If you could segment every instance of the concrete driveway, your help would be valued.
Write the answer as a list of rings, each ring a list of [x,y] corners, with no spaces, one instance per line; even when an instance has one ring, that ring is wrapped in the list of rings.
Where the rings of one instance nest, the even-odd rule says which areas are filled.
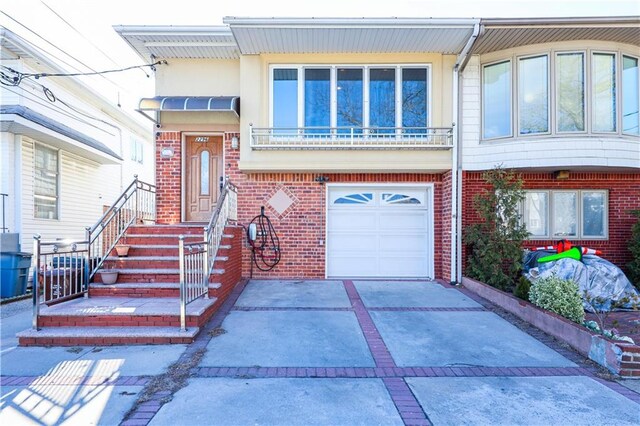
[[[0,424],[242,425],[319,425],[533,424],[558,425],[638,424],[640,420],[640,394],[618,384],[596,377],[600,370],[575,353],[557,345],[552,339],[531,327],[519,328],[491,310],[491,306],[465,291],[431,282],[403,281],[286,281],[254,280],[236,290],[192,345],[91,348],[16,348],[11,336],[15,321],[28,321],[29,314],[3,311],[2,328]]]
[[[147,416],[151,425],[204,424],[316,425],[471,424],[573,424],[637,424],[640,419],[640,395],[612,382],[605,382],[595,377],[582,358],[567,350],[554,350],[552,341],[542,342],[521,330],[457,289],[431,282],[389,281],[254,281],[247,285],[232,306],[214,337],[206,345],[206,350],[188,383],[154,414]]]

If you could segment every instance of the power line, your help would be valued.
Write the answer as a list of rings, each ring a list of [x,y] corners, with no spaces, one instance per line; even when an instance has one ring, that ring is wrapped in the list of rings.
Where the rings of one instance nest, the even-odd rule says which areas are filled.
[[[61,114],[73,119],[77,120],[82,123],[115,137],[115,134],[108,131],[100,127],[93,124],[92,123],[66,111],[60,107],[54,104],[50,103],[44,103],[41,99],[34,96],[30,93],[21,93],[6,87],[4,90],[11,92],[19,96],[23,96],[31,101],[44,107],[51,108],[55,110]]]
[[[92,46],[97,50],[106,58],[111,61],[115,66],[120,65],[117,61],[112,58],[99,47],[90,40],[82,33],[75,27],[65,19],[49,5],[43,0],[40,2],[48,9],[68,26],[76,33],[84,39]]]
[[[0,10],[0,14],[1,13],[37,37],[42,40],[46,43],[75,61],[93,72],[98,72],[88,65],[73,56],[64,50],[43,37],[39,34],[21,22],[11,16],[4,11]],[[61,58],[42,48],[42,47],[34,46],[73,69],[80,71],[80,69]],[[102,74],[101,77],[108,81],[115,86],[121,89],[126,91],[126,89],[121,86],[117,83]],[[145,73],[148,77],[150,76]]]

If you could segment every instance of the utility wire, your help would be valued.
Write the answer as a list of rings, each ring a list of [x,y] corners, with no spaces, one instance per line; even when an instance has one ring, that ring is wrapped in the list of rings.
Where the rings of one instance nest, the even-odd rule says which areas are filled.
[[[119,63],[102,50],[100,47],[95,44],[90,40],[82,33],[75,27],[64,18],[56,11],[49,5],[43,0],[41,0],[41,3],[69,27],[77,34],[81,36],[85,40],[98,51],[106,58],[111,61],[114,65],[118,66]]]

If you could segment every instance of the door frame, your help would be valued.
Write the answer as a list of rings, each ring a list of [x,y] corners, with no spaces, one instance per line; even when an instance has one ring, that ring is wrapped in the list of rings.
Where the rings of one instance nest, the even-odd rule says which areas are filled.
[[[324,215],[325,221],[324,225],[325,241],[325,248],[324,252],[325,260],[324,264],[325,272],[325,279],[329,279],[328,274],[328,245],[329,235],[328,231],[329,197],[330,188],[367,187],[383,188],[386,187],[409,187],[427,189],[427,194],[426,198],[427,204],[427,220],[429,227],[427,236],[429,244],[427,252],[430,260],[427,266],[427,274],[433,281],[435,278],[435,261],[434,257],[435,251],[434,222],[434,196],[435,184],[431,182],[422,182],[410,183],[404,182],[400,183],[386,182],[382,183],[366,182],[350,183],[329,183],[325,184],[324,205]],[[369,279],[387,279],[382,277],[366,278]],[[400,279],[408,279],[406,278],[397,278]]]
[[[181,137],[181,195],[180,200],[181,208],[180,217],[182,223],[186,222],[186,213],[185,209],[186,199],[186,141],[187,137],[196,136],[200,136],[221,137],[222,141],[222,177],[226,176],[225,172],[226,170],[226,164],[225,160],[226,156],[225,143],[225,132],[219,131],[208,131],[204,132],[200,131],[201,132],[182,132]],[[219,185],[219,181],[215,184]]]

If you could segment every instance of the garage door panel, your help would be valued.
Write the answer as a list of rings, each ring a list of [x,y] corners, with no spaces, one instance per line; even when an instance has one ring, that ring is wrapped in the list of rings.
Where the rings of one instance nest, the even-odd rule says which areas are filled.
[[[379,272],[381,276],[404,277],[423,277],[427,275],[427,259],[423,257],[390,257],[381,257],[379,264]]]
[[[368,277],[377,276],[377,259],[372,257],[350,256],[341,256],[331,260],[333,261],[329,264],[328,275],[333,276],[347,276]]]
[[[379,237],[380,245],[380,252],[389,251],[403,251],[410,252],[414,251],[418,252],[425,257],[427,256],[427,239],[426,235],[422,235],[410,234],[408,235],[382,235]]]
[[[346,234],[340,234],[330,233],[328,240],[328,249],[335,254],[353,250],[365,251],[371,253],[375,253],[377,246],[377,242],[378,238],[372,233]]]
[[[381,229],[388,230],[407,230],[409,229],[422,232],[426,232],[427,226],[426,215],[424,210],[414,211],[410,212],[402,211],[385,211],[379,213],[380,219]]]
[[[376,213],[368,211],[362,212],[361,210],[353,211],[336,210],[331,212],[329,223],[330,230],[337,231],[371,230],[376,228]],[[357,215],[357,220],[354,220],[354,215]]]

